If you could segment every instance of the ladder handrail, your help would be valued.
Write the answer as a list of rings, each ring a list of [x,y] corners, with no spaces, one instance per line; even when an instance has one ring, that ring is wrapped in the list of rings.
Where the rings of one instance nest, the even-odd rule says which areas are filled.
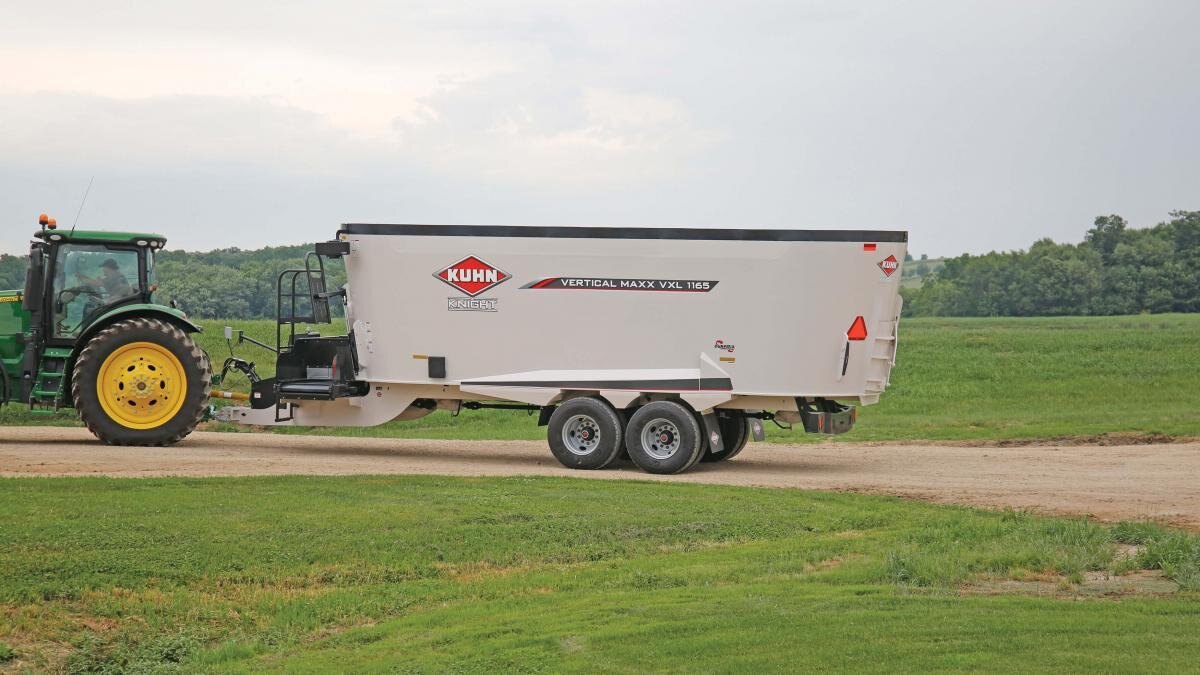
[[[324,289],[327,276],[323,257],[314,251],[306,254],[304,268],[287,269],[280,272],[277,278],[276,329],[276,343],[277,353],[283,348],[282,335],[282,326],[285,322],[282,311],[284,298],[288,298],[290,303],[287,318],[289,329],[289,346],[294,342],[296,331],[296,300],[300,295],[297,290],[298,279],[302,273],[308,285],[309,306],[311,310],[311,316],[303,317],[310,323],[326,323],[328,318],[318,322],[316,303],[319,301],[328,304],[328,299],[312,292],[313,278],[319,278]],[[284,290],[285,278],[290,275],[290,292],[285,294]],[[326,309],[325,316],[330,313]]]

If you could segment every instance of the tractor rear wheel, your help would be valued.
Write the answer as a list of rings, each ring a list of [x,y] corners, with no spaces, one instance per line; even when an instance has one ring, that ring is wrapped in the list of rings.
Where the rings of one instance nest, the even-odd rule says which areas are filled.
[[[71,391],[74,404],[87,428],[101,441],[113,445],[161,446],[175,443],[187,436],[204,416],[211,387],[211,371],[207,356],[188,335],[171,323],[159,319],[133,318],[115,323],[94,335],[79,354],[74,367]]]

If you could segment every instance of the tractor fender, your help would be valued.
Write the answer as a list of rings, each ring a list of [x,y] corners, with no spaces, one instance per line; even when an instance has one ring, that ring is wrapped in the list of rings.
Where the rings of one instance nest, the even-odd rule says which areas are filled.
[[[144,303],[135,303],[118,307],[100,316],[87,327],[80,335],[76,343],[76,351],[82,349],[93,335],[114,322],[134,317],[156,318],[165,320],[177,326],[186,333],[197,333],[202,331],[201,327],[188,319],[185,313],[178,309],[163,305]]]
[[[188,319],[183,311],[167,306],[148,303],[136,303],[121,306],[103,314],[90,324],[80,335],[76,341],[74,349],[64,368],[65,383],[69,383],[72,377],[76,358],[94,334],[120,320],[138,317],[162,319],[175,325],[186,333],[197,333],[202,331],[201,327]]]

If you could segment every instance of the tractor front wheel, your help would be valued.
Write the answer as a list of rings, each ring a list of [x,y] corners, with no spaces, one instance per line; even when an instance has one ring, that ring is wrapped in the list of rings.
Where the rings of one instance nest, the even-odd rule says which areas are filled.
[[[175,443],[187,436],[203,418],[211,387],[211,371],[207,356],[188,335],[171,323],[158,319],[134,318],[117,322],[94,335],[79,354],[74,367],[71,390],[74,404],[87,428],[104,443],[116,445],[161,446]]]

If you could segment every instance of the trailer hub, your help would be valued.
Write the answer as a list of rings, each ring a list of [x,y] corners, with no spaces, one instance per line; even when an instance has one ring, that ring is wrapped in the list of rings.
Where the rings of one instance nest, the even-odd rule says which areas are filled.
[[[655,419],[646,425],[642,438],[643,448],[648,455],[658,460],[665,460],[671,458],[678,450],[680,446],[679,437],[679,430],[667,419]]]
[[[594,451],[599,441],[598,422],[586,415],[576,415],[566,422],[563,429],[562,436],[563,443],[570,452],[579,455],[588,455]]]

